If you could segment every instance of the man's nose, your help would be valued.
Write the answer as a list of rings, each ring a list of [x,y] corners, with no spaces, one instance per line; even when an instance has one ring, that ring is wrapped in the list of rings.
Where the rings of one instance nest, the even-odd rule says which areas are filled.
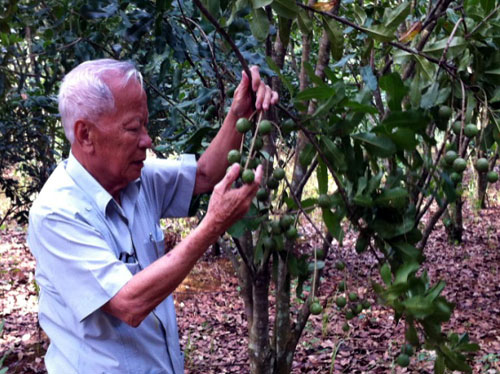
[[[139,142],[139,147],[147,149],[152,148],[152,140],[148,133],[146,129],[145,128],[141,134],[141,136]]]

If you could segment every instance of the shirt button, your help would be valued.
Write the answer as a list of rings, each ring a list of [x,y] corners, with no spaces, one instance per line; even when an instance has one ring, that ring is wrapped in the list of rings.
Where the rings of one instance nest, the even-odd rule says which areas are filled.
[[[88,206],[87,206],[84,208],[88,211],[91,211],[92,208]]]

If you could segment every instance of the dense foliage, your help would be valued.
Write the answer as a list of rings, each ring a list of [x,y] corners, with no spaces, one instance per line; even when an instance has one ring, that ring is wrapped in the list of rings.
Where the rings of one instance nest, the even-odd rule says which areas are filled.
[[[7,2],[0,20],[2,57],[0,76],[1,114],[2,188],[22,216],[30,198],[56,162],[69,151],[57,126],[55,96],[59,79],[77,63],[91,58],[108,57],[133,60],[143,73],[149,97],[150,132],[160,144],[155,149],[157,153],[202,152],[220,124],[242,69],[257,63],[281,96],[280,108],[264,117],[256,112],[240,150],[246,169],[260,162],[266,166],[266,183],[247,217],[230,230],[239,253],[233,260],[240,280],[250,333],[250,365],[252,373],[289,373],[294,351],[310,314],[322,313],[322,306],[315,300],[324,259],[333,239],[342,242],[345,221],[359,231],[356,252],[378,258],[381,278],[372,282],[380,302],[394,309],[397,320],[405,320],[407,344],[396,362],[406,367],[415,349],[425,347],[436,351],[435,373],[443,373],[446,368],[470,373],[465,354],[478,348],[465,335],[445,334],[440,326],[450,318],[454,305],[440,295],[445,285],[419,270],[426,259],[422,253],[431,230],[443,215],[449,225],[461,203],[463,172],[473,163],[480,180],[494,182],[500,137],[499,114],[500,15],[495,0],[377,1],[294,2],[285,0],[202,1],[89,1],[47,1],[38,5],[28,1]],[[349,284],[339,284],[336,304],[348,321],[370,305],[349,290]],[[312,248],[306,253],[297,249],[296,242],[303,222],[309,222],[323,239],[323,248]],[[273,328],[270,324],[269,292],[273,280],[276,304]],[[314,176],[318,190],[316,196],[303,196],[304,185]],[[313,211],[321,212],[326,232],[309,217]],[[338,271],[349,272],[349,265],[339,261]]]

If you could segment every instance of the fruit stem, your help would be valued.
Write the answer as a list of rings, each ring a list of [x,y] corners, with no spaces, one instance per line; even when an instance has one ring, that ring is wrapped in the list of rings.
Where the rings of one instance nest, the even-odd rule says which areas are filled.
[[[251,144],[251,145],[245,165],[244,170],[246,170],[248,166],[250,159],[251,159],[253,150],[257,135],[258,135],[259,127],[258,125],[261,121],[263,113],[262,111],[259,111],[259,115],[253,138]],[[253,116],[256,112],[255,112],[251,115]]]

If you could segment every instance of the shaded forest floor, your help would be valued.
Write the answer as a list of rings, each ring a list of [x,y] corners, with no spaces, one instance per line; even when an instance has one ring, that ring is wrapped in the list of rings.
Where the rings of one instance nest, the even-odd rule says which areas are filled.
[[[295,357],[293,373],[329,373],[332,365],[332,352],[338,350],[333,366],[336,373],[432,373],[433,353],[423,350],[414,355],[408,369],[395,367],[393,362],[404,340],[404,323],[396,324],[392,312],[376,304],[349,322],[351,329],[347,334],[342,331],[343,315],[332,305],[336,295],[336,284],[342,279],[346,279],[350,290],[354,290],[374,304],[375,298],[369,285],[370,276],[377,279],[378,273],[374,258],[367,254],[357,255],[354,250],[355,234],[348,232],[342,247],[338,247],[328,255],[320,291],[321,301],[326,307],[320,316],[311,316]],[[472,340],[480,343],[481,349],[473,358],[474,373],[500,374],[500,207],[497,201],[495,206],[479,212],[465,207],[464,240],[460,245],[449,244],[443,226],[438,226],[428,243],[425,253],[427,259],[425,265],[433,282],[443,278],[447,284],[443,294],[457,305],[451,320],[446,327],[447,331],[468,332]],[[186,373],[248,373],[247,334],[243,305],[238,295],[237,281],[228,258],[206,255],[195,267],[188,278],[175,293],[181,341],[186,356]],[[1,230],[0,249],[0,322],[4,321],[3,331],[0,335],[0,359],[7,353],[4,365],[9,367],[8,373],[44,373],[43,356],[49,341],[37,325],[37,295],[34,273],[35,263],[25,243],[25,229],[16,226]],[[340,257],[348,263],[349,272],[339,272],[333,265]],[[306,235],[307,239],[301,239],[305,249],[314,246],[314,237]]]

